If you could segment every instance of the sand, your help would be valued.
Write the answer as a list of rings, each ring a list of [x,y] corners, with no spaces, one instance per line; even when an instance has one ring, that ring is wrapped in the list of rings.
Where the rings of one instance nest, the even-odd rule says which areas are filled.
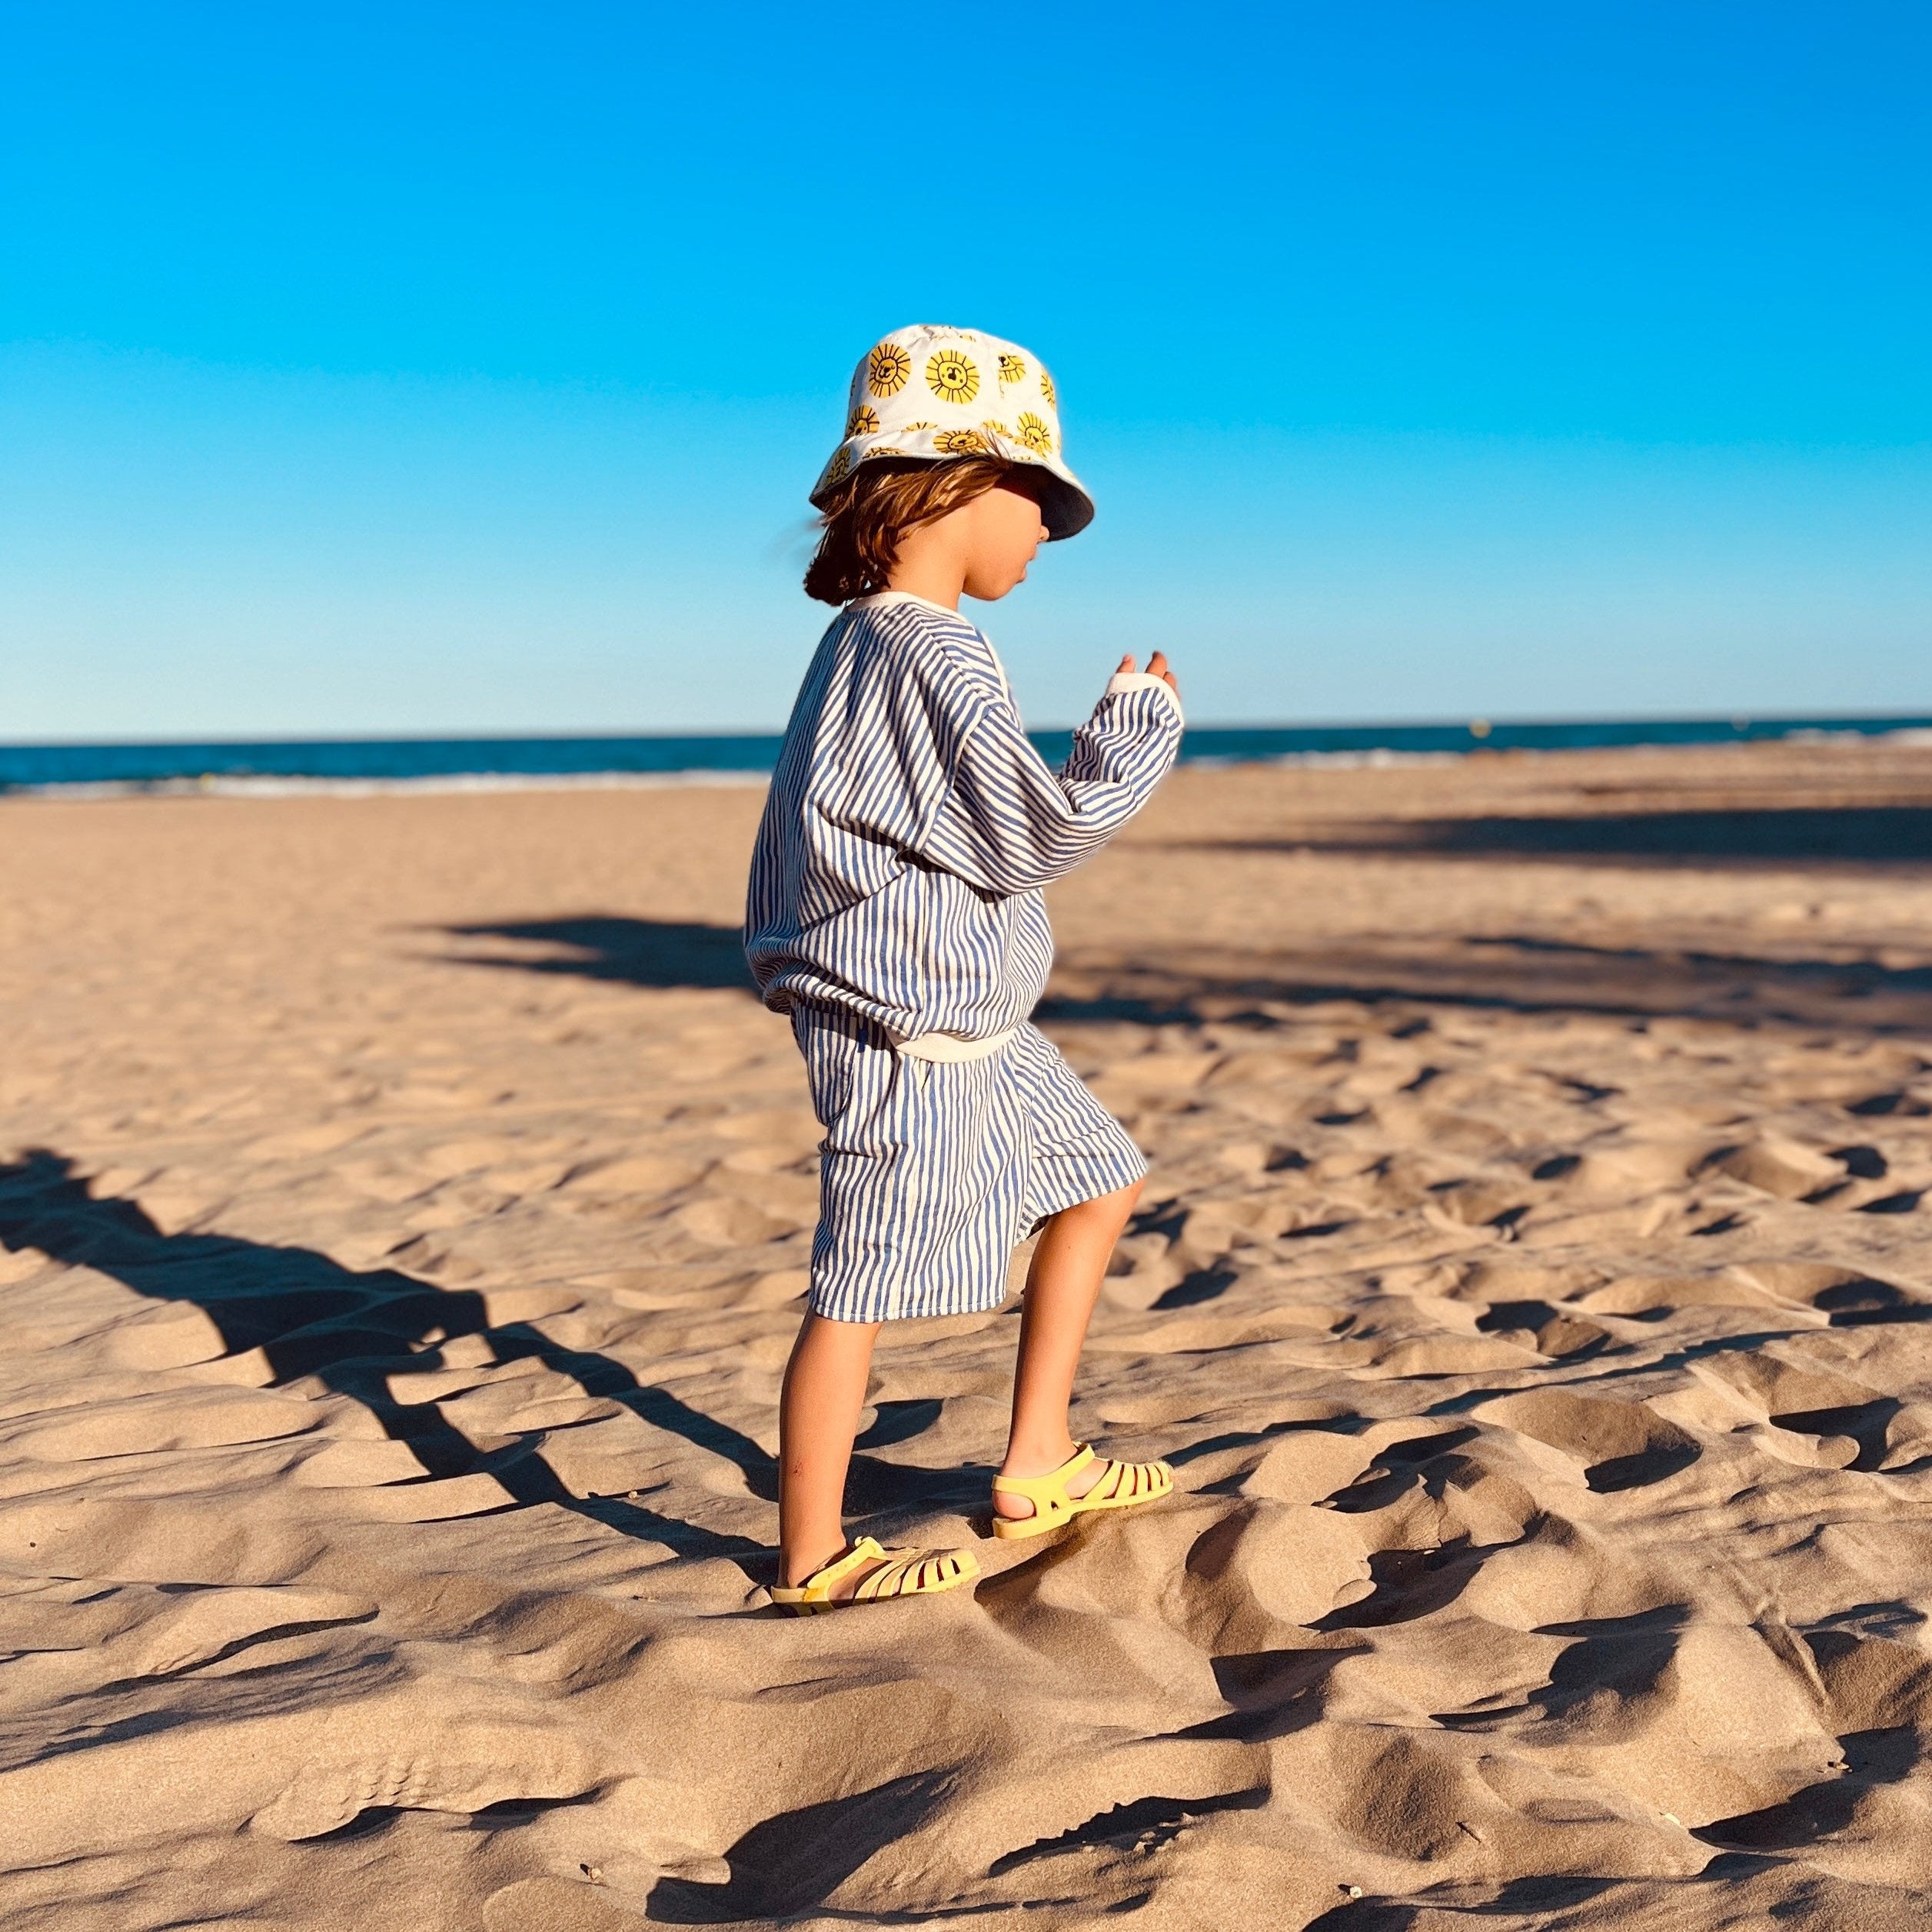
[[[1042,1021],[1153,1155],[1155,1176],[1097,1317],[1077,1421],[1106,1448],[1173,1459],[1184,1494],[1041,1545],[977,1541],[985,1581],[948,1598],[795,1621],[770,1611],[775,1392],[806,1275],[816,1137],[790,1032],[743,991],[733,929],[759,794],[750,787],[547,796],[0,803],[0,1920],[13,1932],[200,1927],[610,1932],[648,1923],[1311,1927],[1844,1928],[1932,1924],[1932,751],[1829,744],[1693,752],[1489,757],[1390,770],[1185,770],[1126,839],[1056,895],[1063,963]],[[998,1314],[887,1331],[851,1491],[856,1528],[941,1543],[981,1537],[1016,1319]]]

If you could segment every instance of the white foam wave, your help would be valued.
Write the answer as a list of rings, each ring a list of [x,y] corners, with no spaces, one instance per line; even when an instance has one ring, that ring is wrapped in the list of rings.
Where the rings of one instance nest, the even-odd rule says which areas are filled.
[[[1278,766],[1324,769],[1399,769],[1439,766],[1458,763],[1468,753],[1448,750],[1407,752],[1378,747],[1358,750],[1312,751],[1279,754],[1265,762]]]

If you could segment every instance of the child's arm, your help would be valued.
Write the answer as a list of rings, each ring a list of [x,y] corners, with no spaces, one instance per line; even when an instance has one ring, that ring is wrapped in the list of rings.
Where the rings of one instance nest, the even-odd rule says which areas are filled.
[[[919,846],[925,856],[982,890],[1006,896],[1035,889],[1062,876],[1089,856],[1140,810],[1175,760],[1184,727],[1181,704],[1170,682],[1142,673],[1123,673],[1114,678],[1089,720],[1076,732],[1072,753],[1057,773],[1046,766],[1006,706],[988,706],[975,720],[959,746],[948,786]]]

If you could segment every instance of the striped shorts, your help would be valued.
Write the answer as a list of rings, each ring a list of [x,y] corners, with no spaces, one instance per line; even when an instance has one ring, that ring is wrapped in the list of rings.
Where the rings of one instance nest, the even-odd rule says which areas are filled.
[[[816,1114],[822,1126],[820,1215],[812,1250],[810,1306],[823,1317],[855,1322],[963,1314],[993,1309],[1004,1299],[1013,1249],[1052,1213],[1132,1184],[1147,1172],[1142,1153],[1039,1030],[1027,1024],[998,1052],[972,1062],[937,1062],[899,1056],[872,1022],[833,1009],[798,1007],[793,1014],[794,1033],[806,1061]]]

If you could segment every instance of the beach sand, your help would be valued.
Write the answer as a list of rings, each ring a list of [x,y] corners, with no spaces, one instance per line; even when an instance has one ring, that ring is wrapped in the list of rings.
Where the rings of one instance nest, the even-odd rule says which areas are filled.
[[[1062,963],[1041,1021],[1151,1152],[1154,1175],[1096,1318],[1076,1422],[1106,1449],[1172,1458],[1183,1494],[1039,1544],[980,1541],[977,1589],[807,1621],[771,1613],[775,1407],[815,1214],[814,1129],[790,1029],[745,992],[734,931],[760,794],[751,786],[509,796],[0,803],[0,1920],[13,1932],[213,1927],[612,1932],[647,1923],[1340,1927],[1356,1932],[1932,1924],[1932,750],[1824,744],[1469,760],[1384,770],[1184,769],[1126,837],[1054,895]],[[999,1313],[886,1331],[850,1492],[855,1530],[946,1544],[981,1538],[1017,1322]]]

